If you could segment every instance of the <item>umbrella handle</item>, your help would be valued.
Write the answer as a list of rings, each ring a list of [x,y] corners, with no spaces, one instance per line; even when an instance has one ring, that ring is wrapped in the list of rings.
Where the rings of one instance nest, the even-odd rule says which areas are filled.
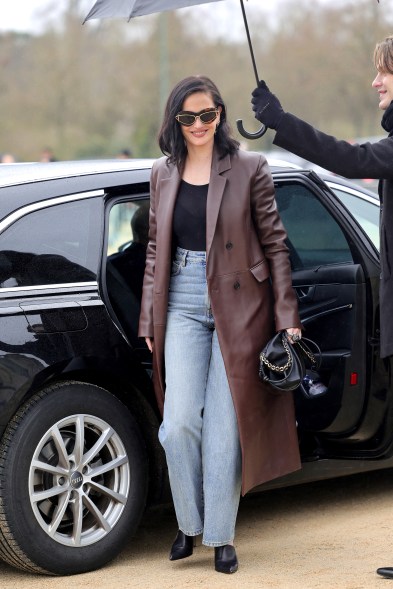
[[[236,122],[237,128],[240,134],[244,137],[251,140],[257,139],[261,137],[265,134],[267,130],[266,126],[262,124],[262,125],[258,132],[252,133],[247,132],[244,128],[242,119],[237,119]]]

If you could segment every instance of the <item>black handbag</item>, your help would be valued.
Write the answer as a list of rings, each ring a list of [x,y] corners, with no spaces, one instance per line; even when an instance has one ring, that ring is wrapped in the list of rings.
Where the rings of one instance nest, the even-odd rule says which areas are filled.
[[[295,390],[302,381],[306,373],[306,367],[310,368],[317,371],[321,362],[321,352],[318,345],[310,339],[303,338],[291,344],[285,332],[279,332],[269,341],[260,354],[259,377],[276,389],[283,392]],[[316,355],[312,350],[316,350]]]

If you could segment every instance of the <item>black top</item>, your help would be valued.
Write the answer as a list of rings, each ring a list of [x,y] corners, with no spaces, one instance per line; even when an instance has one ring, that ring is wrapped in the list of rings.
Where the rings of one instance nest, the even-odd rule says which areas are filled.
[[[174,211],[173,224],[173,238],[174,246],[193,251],[206,251],[206,209],[208,188],[209,184],[203,185],[192,185],[181,179],[181,181]]]

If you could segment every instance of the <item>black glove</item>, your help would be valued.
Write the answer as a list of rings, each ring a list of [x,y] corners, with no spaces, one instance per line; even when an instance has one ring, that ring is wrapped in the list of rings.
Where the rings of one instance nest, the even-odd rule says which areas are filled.
[[[277,97],[269,91],[269,89],[264,80],[259,82],[259,83],[257,88],[252,92],[252,108],[255,114],[255,118],[268,127],[273,129],[277,129],[284,114],[282,107]]]

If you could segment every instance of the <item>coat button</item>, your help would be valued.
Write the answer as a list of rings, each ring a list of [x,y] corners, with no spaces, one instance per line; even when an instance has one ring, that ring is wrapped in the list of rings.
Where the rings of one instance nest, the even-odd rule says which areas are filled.
[[[227,242],[225,247],[226,247],[227,250],[231,250],[233,247],[233,246],[232,242]]]
[[[237,280],[234,284],[234,289],[237,290],[240,288],[240,284]]]

